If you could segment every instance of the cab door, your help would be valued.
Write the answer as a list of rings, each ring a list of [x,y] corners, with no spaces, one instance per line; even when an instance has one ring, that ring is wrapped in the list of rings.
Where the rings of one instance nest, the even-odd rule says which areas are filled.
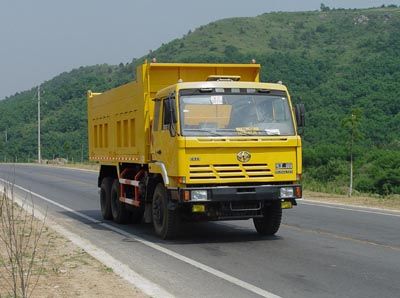
[[[177,171],[177,154],[176,139],[177,131],[176,110],[175,108],[176,104],[174,95],[167,96],[169,97],[156,100],[152,134],[152,160],[162,162],[165,166],[168,173],[170,175]]]

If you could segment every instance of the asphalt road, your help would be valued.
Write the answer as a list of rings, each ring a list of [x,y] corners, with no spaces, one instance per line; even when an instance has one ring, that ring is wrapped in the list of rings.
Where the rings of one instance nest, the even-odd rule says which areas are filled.
[[[177,297],[254,297],[271,294],[284,297],[400,297],[400,213],[359,208],[351,208],[308,202],[303,202],[293,209],[284,211],[283,224],[275,237],[260,237],[254,230],[252,221],[240,221],[188,224],[179,238],[174,241],[163,241],[154,236],[151,225],[142,224],[121,226],[107,221],[107,225],[101,224],[96,173],[76,170],[38,166],[0,164],[0,177],[32,191],[59,204],[55,204],[33,196],[36,206],[47,210],[48,214],[64,227],[88,240],[137,272]],[[121,229],[124,233],[108,228],[112,226]],[[89,217],[98,221],[88,220]],[[66,210],[62,206],[71,208]]]

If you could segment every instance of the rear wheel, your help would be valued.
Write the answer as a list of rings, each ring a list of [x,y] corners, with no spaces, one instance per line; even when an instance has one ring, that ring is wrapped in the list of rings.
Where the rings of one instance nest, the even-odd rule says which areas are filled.
[[[264,216],[261,218],[253,218],[253,220],[255,228],[259,234],[264,235],[274,235],[279,229],[281,223],[282,213],[281,204],[280,200],[275,202],[271,202],[273,203],[271,205],[264,208],[263,213]]]
[[[142,208],[135,208],[131,213],[131,217],[130,221],[134,224],[138,224],[141,223],[144,213],[144,209]]]
[[[117,179],[115,179],[112,186],[111,191],[111,205],[112,217],[115,222],[121,224],[125,224],[128,222],[130,214],[128,210],[126,208],[124,203],[123,203],[119,200],[120,196],[120,185]]]
[[[113,178],[107,177],[102,179],[102,182],[100,188],[100,199],[101,211],[103,219],[108,220],[112,219],[111,204],[111,190],[113,182]]]
[[[167,191],[163,184],[159,183],[156,187],[154,192],[152,204],[152,209],[153,223],[154,229],[157,235],[164,239],[170,239],[174,238],[177,234],[179,229],[179,220],[180,222],[179,214],[177,209],[173,210],[168,210],[168,196]]]

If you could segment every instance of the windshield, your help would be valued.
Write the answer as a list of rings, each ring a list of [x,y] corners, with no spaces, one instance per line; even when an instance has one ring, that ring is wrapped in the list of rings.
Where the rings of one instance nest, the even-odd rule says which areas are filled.
[[[219,89],[217,93],[214,88],[206,93],[197,91],[181,90],[180,101],[180,113],[181,129],[182,135],[191,136],[216,136],[245,135],[282,136],[294,135],[294,128],[286,93],[278,91],[274,92],[267,91],[259,92],[254,89],[235,89],[236,93],[226,89]]]

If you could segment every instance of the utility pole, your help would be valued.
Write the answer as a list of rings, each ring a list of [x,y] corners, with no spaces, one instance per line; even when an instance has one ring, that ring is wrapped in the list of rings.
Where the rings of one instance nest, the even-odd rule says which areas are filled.
[[[350,197],[352,196],[353,186],[353,151],[354,133],[354,124],[353,125],[351,132],[351,136],[350,151],[350,178],[349,191],[348,196]],[[352,112],[351,118],[351,122],[354,123],[355,115]]]
[[[40,128],[41,130],[40,113],[40,84],[38,87],[38,163],[41,164],[41,135]]]
[[[5,143],[9,142],[8,141],[8,135],[7,128],[6,126],[5,133]]]

